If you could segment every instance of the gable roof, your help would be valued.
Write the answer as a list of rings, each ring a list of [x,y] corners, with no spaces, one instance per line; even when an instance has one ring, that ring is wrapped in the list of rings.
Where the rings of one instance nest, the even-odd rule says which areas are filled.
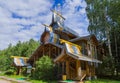
[[[74,42],[82,40],[89,41],[90,39],[94,39],[97,45],[98,45],[98,41],[95,35],[93,34],[90,35],[79,37],[69,40],[70,42]]]
[[[15,66],[27,66],[27,59],[29,58],[25,57],[13,56],[11,57],[15,60],[14,61]]]
[[[55,62],[59,61],[59,58],[60,60],[63,56],[67,56],[63,53],[65,53],[69,56],[75,59],[80,60],[92,62],[98,63],[102,63],[102,62],[98,60],[87,56],[82,54],[80,51],[81,47],[80,49],[80,46],[77,45],[67,41],[63,40],[61,41],[65,43],[65,47],[60,56],[59,56],[55,59],[54,60]]]

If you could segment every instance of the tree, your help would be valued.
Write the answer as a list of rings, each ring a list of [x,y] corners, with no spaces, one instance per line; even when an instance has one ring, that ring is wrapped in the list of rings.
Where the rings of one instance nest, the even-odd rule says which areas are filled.
[[[54,73],[54,65],[50,57],[46,56],[41,57],[37,62],[36,60],[36,67],[34,72],[33,73],[33,78],[38,79],[49,80],[53,80],[56,75],[54,75],[55,71]]]
[[[109,34],[111,27],[109,23],[110,19],[109,20],[109,16],[107,12],[108,12],[108,8],[110,3],[109,0],[86,0],[87,4],[88,5],[86,9],[87,11],[88,18],[90,23],[88,29],[88,30],[90,33],[91,34],[95,34],[97,36],[98,40],[103,40],[107,39],[108,42],[107,42],[109,50],[109,55],[112,57],[111,47],[110,42],[110,32]]]
[[[119,46],[120,42],[119,44],[118,42],[120,38],[119,39],[120,32],[119,34],[120,30],[120,10],[119,12],[120,6],[120,0],[85,0],[87,4],[87,9],[86,7],[87,14],[89,21],[89,25],[88,30],[90,33],[91,34],[95,34],[98,40],[106,43],[106,44],[108,48],[109,56],[111,60],[109,60],[113,63],[111,64],[114,68],[114,65],[118,64],[120,62],[118,57],[119,55]],[[116,68],[118,71],[118,66]],[[115,71],[114,69],[113,72]]]
[[[28,40],[30,41],[22,42],[20,41],[14,46],[11,45],[13,44],[9,44],[8,48],[5,49],[0,51],[0,57],[1,55],[0,60],[0,70],[4,70],[4,71],[9,69],[12,68],[13,60],[11,57],[12,56],[16,56],[29,57],[35,49],[39,46],[39,42],[32,39]]]

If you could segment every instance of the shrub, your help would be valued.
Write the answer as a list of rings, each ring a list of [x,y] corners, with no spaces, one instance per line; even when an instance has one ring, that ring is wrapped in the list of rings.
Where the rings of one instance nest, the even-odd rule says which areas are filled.
[[[45,56],[41,57],[37,62],[36,60],[36,66],[35,70],[33,74],[33,78],[36,79],[49,80],[55,79],[53,78],[55,77],[54,70],[54,65],[51,59],[47,56]]]
[[[4,74],[7,75],[13,75],[15,71],[12,69],[7,70]]]

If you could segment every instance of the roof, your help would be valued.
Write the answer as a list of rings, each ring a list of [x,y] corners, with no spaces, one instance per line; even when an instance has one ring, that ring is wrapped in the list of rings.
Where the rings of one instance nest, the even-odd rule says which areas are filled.
[[[80,37],[75,38],[70,40],[71,42],[81,40],[88,40],[92,37],[95,37],[96,38],[95,35],[91,34],[93,35],[89,35]],[[98,39],[96,39],[96,40],[97,40]]]
[[[98,46],[98,41],[95,35],[92,34],[90,35],[79,37],[69,40],[70,42],[74,42],[82,40],[89,41],[91,38],[95,40],[95,41]]]
[[[14,64],[17,66],[27,66],[27,63],[26,58],[20,57],[14,57]]]
[[[30,57],[28,61],[28,62],[34,60],[34,57],[38,55],[40,56],[42,54],[39,54],[40,50],[43,50],[43,47],[49,45],[51,45],[58,48],[62,49],[63,47],[64,46],[52,43],[48,43],[40,45]]]
[[[65,19],[61,14],[54,10],[51,11],[53,12],[52,19],[52,23],[48,26],[52,26],[53,28],[53,30],[59,30],[60,31],[58,28],[61,27],[62,29],[61,33],[62,32],[67,33],[67,34],[71,34],[73,36],[78,37],[79,34],[73,30],[68,27],[64,25],[64,21]]]
[[[64,30],[67,32],[72,34],[73,35],[77,36],[78,38],[79,34],[77,32],[66,26],[63,26]]]
[[[65,43],[65,49],[64,50],[59,57],[58,57],[54,60],[55,62],[64,56],[64,52],[66,52],[67,55],[75,59],[86,61],[99,63],[103,63],[102,62],[96,59],[83,55],[80,50],[81,49],[80,46],[77,45],[67,41],[63,40],[61,41]]]

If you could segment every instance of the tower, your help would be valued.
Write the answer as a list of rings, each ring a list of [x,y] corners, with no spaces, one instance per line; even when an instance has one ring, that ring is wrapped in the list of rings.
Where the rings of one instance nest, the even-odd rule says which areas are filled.
[[[68,41],[68,40],[78,37],[78,33],[77,33],[71,29],[66,26],[65,25],[64,23],[65,19],[62,15],[61,13],[61,9],[59,3],[57,9],[59,10],[52,10],[51,8],[52,14],[52,20],[50,24],[51,25],[48,25],[42,24],[46,27],[42,35],[40,40],[42,44],[50,43],[59,44],[60,44],[59,41],[59,39],[63,39]]]

